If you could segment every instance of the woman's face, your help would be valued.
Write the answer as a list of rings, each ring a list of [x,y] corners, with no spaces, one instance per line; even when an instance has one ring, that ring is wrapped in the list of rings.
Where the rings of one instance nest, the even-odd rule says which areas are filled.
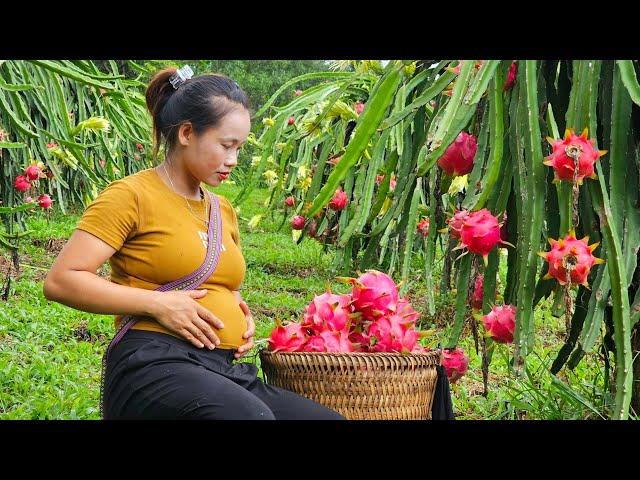
[[[230,173],[237,164],[239,150],[245,142],[250,131],[250,114],[245,108],[239,107],[232,110],[224,116],[216,127],[207,129],[198,136],[192,129],[184,132],[187,141],[180,140],[184,147],[183,153],[186,167],[194,177],[208,185],[216,187],[229,176],[223,177],[220,172]]]

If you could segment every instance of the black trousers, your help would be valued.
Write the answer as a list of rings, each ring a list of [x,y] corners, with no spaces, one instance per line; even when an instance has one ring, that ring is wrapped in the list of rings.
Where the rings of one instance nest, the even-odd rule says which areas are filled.
[[[244,362],[234,362],[234,350],[197,348],[185,340],[157,332],[130,330],[111,351],[105,371],[104,400],[105,419],[188,419],[299,420],[332,420],[345,419],[340,414],[311,400],[290,391],[267,384],[257,377],[258,368],[253,364]]]

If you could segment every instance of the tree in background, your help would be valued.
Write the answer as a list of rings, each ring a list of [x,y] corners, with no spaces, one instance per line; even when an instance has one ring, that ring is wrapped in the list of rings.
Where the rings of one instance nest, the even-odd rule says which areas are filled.
[[[277,89],[289,80],[306,73],[325,71],[329,70],[329,63],[324,60],[155,60],[145,62],[145,67],[154,72],[166,66],[173,65],[179,66],[185,63],[191,65],[196,75],[208,72],[222,73],[237,81],[250,98],[251,107],[257,112]],[[300,83],[296,88],[304,89],[318,82],[313,80]],[[285,100],[291,100],[294,95],[294,89],[283,96]]]

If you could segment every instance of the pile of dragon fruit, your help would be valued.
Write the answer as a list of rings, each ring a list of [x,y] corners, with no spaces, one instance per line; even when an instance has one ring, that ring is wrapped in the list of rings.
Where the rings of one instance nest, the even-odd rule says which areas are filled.
[[[413,309],[406,298],[399,298],[398,287],[388,275],[375,270],[369,270],[358,278],[340,277],[339,280],[351,283],[353,288],[350,294],[335,294],[329,291],[315,297],[306,308],[302,322],[291,322],[286,325],[279,325],[274,328],[268,340],[272,352],[389,352],[419,354],[427,351],[418,341],[422,333],[415,329],[416,321],[420,314]]]
[[[399,297],[398,287],[389,275],[375,270],[369,270],[358,278],[341,277],[337,279],[352,284],[352,292],[345,294],[334,294],[329,290],[317,296],[306,307],[302,322],[290,322],[285,325],[278,323],[269,336],[268,343],[272,352],[385,352],[408,354],[419,354],[431,351],[421,345],[418,340],[424,334],[416,329],[416,322],[420,314],[414,310],[407,299]],[[510,305],[493,307],[490,313],[482,317],[487,336],[499,343],[512,343],[515,326],[516,308]],[[462,348],[443,349],[442,362],[450,381],[454,383],[467,372],[469,359]],[[480,310],[482,303],[483,277],[478,277],[470,304],[476,312]]]

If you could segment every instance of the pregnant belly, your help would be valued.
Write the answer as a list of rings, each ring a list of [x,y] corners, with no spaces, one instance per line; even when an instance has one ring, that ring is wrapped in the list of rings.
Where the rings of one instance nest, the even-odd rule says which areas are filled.
[[[223,329],[214,329],[221,342],[218,348],[237,348],[241,345],[247,342],[242,336],[248,328],[244,312],[242,311],[234,294],[229,290],[209,290],[208,294],[204,297],[197,300],[201,305],[210,311],[224,323]]]
[[[247,322],[244,313],[240,307],[235,296],[230,290],[222,289],[218,290],[210,289],[205,297],[195,300],[207,309],[222,321],[225,326],[221,329],[212,328],[222,343],[216,348],[231,349],[236,349],[248,340],[241,336],[247,331]],[[179,338],[183,338],[167,329],[150,317],[141,317],[139,321],[131,328],[135,330],[149,330],[172,335]],[[117,328],[120,316],[116,316],[116,326]]]

